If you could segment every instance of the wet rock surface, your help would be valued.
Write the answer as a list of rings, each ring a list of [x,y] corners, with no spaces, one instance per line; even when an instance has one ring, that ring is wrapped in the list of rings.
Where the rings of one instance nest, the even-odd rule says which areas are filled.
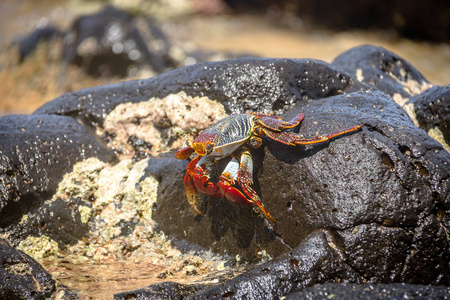
[[[190,97],[206,96],[210,99],[222,103],[228,113],[241,113],[249,111],[268,112],[283,112],[300,100],[317,99],[362,90],[370,90],[370,87],[360,83],[341,70],[321,61],[304,59],[275,59],[243,58],[234,60],[200,63],[170,71],[152,78],[86,89],[72,93],[65,94],[37,109],[35,113],[40,114],[53,114],[68,115],[85,119],[87,123],[97,123],[101,125],[104,119],[118,104],[130,102],[134,103],[146,101],[153,97],[162,98],[170,94],[176,94],[182,91]]]
[[[404,111],[385,94],[378,92],[348,94],[300,104],[285,115],[285,120],[300,112],[307,114],[299,132],[311,137],[316,131],[323,133],[352,126],[359,122],[365,123],[363,130],[337,139],[327,144],[302,147],[289,147],[268,139],[264,147],[253,152],[255,165],[255,188],[266,207],[276,220],[277,224],[271,224],[253,212],[252,208],[234,205],[223,199],[204,197],[205,215],[194,218],[195,214],[184,199],[184,190],[171,187],[182,187],[183,165],[171,157],[160,158],[150,163],[149,172],[156,177],[161,178],[154,217],[162,230],[223,253],[238,254],[242,257],[251,260],[256,259],[255,254],[262,249],[272,258],[288,250],[297,247],[305,237],[315,230],[322,228],[330,229],[347,262],[360,272],[365,281],[386,282],[400,279],[407,282],[422,282],[425,273],[443,285],[449,280],[444,272],[449,258],[449,245],[442,236],[443,214],[449,207],[449,184],[448,173],[450,162],[449,154],[422,130],[415,127]],[[418,256],[433,261],[434,267],[421,269],[422,276],[409,271],[415,268]],[[423,243],[436,243],[434,239],[440,240],[438,249],[417,247]],[[433,239],[424,232],[428,226],[435,233]],[[220,174],[225,164],[219,164],[215,170]],[[176,220],[185,225],[178,227],[172,220]]]
[[[425,130],[432,136],[439,141],[441,137],[440,143],[444,145],[444,143],[450,146],[450,86],[435,86],[412,98],[407,103],[407,105],[412,105],[418,125]],[[450,150],[449,146],[446,151]]]
[[[329,245],[325,234],[319,232],[309,235],[300,246],[274,259],[228,281],[224,284],[220,285],[197,294],[190,299],[220,299],[224,298],[239,299],[245,298],[250,299],[275,299],[312,285],[325,282],[334,282],[338,278],[344,282],[358,282],[361,280],[357,274],[344,264],[338,253],[332,249]]]
[[[114,300],[139,299],[159,299],[163,300],[180,299],[185,299],[186,297],[195,293],[202,289],[204,287],[201,285],[185,285],[173,282],[164,282],[164,283],[152,285],[138,290],[116,294],[114,296]]]
[[[39,208],[45,200],[55,193],[58,183],[62,179],[64,174],[70,171],[75,163],[84,159],[95,156],[104,161],[110,161],[114,158],[109,150],[99,142],[97,138],[84,127],[76,122],[73,118],[51,115],[13,115],[0,118],[0,173],[1,177],[0,218],[0,227],[5,228],[19,221],[22,215]]]
[[[56,292],[56,282],[48,272],[37,262],[29,256],[21,251],[15,249],[0,240],[0,299],[48,299]]]
[[[362,45],[351,49],[342,53],[333,60],[332,64],[338,66],[358,80],[371,86],[374,86],[390,95],[398,104],[403,105],[405,100],[415,95],[419,94],[431,86],[431,85],[418,70],[403,58],[381,47],[377,47],[370,45]]]
[[[329,298],[338,299],[431,299],[448,299],[450,292],[450,287],[434,287],[419,285],[413,285],[401,283],[372,285],[374,284],[344,284],[328,283],[321,285],[317,285],[299,292],[294,293],[286,297],[287,300],[302,299],[308,299],[308,300]]]
[[[104,259],[140,259],[152,252],[156,261],[164,258],[177,265],[184,259],[185,264],[161,273],[164,278],[179,271],[189,277],[248,262],[250,270],[224,282],[210,281],[195,286],[178,283],[169,283],[116,294],[117,299],[174,295],[195,298],[241,298],[282,297],[314,285],[332,282],[357,283],[400,283],[450,285],[448,270],[450,258],[449,232],[450,226],[450,154],[423,130],[417,127],[404,110],[393,100],[395,93],[406,92],[405,85],[379,82],[370,87],[336,66],[313,60],[269,59],[246,58],[220,62],[202,63],[167,72],[154,78],[86,89],[64,95],[38,109],[34,115],[0,117],[8,126],[0,133],[6,138],[2,158],[6,165],[2,180],[9,189],[0,213],[13,212],[0,219],[3,230],[16,247],[30,250],[26,236],[39,235],[47,256],[67,246],[72,254],[100,261]],[[207,124],[215,119],[202,110],[204,120],[192,118],[181,132],[173,129],[181,126],[166,106],[177,99],[179,115],[187,115],[196,108],[185,101],[207,97],[213,112],[219,105],[230,114],[250,111],[275,112],[288,121],[300,112],[306,115],[300,126],[290,130],[309,138],[361,124],[362,129],[324,143],[293,147],[265,138],[262,147],[251,151],[254,163],[254,189],[277,222],[272,224],[251,206],[240,206],[216,197],[201,196],[204,215],[196,214],[186,199],[183,179],[188,161],[174,159],[174,149],[160,154],[196,132],[190,128]],[[101,136],[106,141],[114,140],[115,150],[127,144],[139,152],[146,148],[156,150],[133,158],[122,156],[116,164],[110,164],[112,156],[96,139]],[[15,166],[25,165],[18,174],[37,174],[34,167],[42,157],[47,163],[33,187],[25,180],[15,182]],[[152,125],[167,139],[157,151],[144,133]],[[112,118],[111,112],[129,115],[127,122],[134,128],[123,135],[115,131],[122,120]],[[225,159],[213,167],[211,178],[216,181],[230,159]],[[154,114],[149,122],[137,111],[148,102]],[[201,260],[207,249],[227,260]],[[362,74],[368,78],[379,71],[373,68]],[[399,74],[408,63],[403,61],[400,68],[388,72]],[[36,144],[53,146],[41,152]],[[183,249],[195,249],[187,259]],[[14,198],[28,205],[14,206]],[[54,226],[46,226],[53,216],[56,220]],[[152,101],[161,103],[161,113]]]
[[[26,218],[22,219],[20,223],[7,229],[9,233],[8,239],[16,246],[26,237],[34,237],[45,236],[50,238],[58,243],[57,249],[65,249],[65,245],[74,245],[83,238],[87,237],[89,227],[87,223],[82,222],[80,212],[78,208],[87,204],[79,199],[71,199],[67,202],[59,198],[56,200],[46,203],[33,212],[28,213]]]

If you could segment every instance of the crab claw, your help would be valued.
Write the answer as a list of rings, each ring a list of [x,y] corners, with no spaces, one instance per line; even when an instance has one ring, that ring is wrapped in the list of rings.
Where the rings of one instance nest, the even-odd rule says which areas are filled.
[[[176,155],[175,153],[175,158],[182,160],[184,160],[188,158],[195,150],[193,148],[189,147],[185,147],[177,151]]]
[[[224,196],[230,201],[237,204],[246,205],[253,205],[242,192],[235,188],[235,187],[231,186],[233,183],[229,181],[229,179],[224,176],[221,176],[220,180],[217,184],[220,190],[222,195]]]
[[[251,200],[245,196],[242,192],[235,188],[236,187],[230,186],[235,183],[225,176],[222,175],[217,185],[218,185],[222,194],[231,202],[243,205],[257,205],[266,217],[274,223],[276,223],[275,219],[271,215],[263,205],[258,196],[253,191],[250,187],[242,186],[244,190],[248,193],[252,195]]]
[[[200,158],[200,156],[198,156],[190,162],[186,168],[187,171],[184,177],[184,184],[186,192],[186,195],[189,203],[199,214],[203,215],[202,211],[199,208],[199,197],[197,189],[193,178],[195,174],[195,168]]]

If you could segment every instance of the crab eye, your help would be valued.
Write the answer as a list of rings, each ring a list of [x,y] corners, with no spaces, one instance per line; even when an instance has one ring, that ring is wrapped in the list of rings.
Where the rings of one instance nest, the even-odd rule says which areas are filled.
[[[214,147],[214,144],[210,143],[211,144],[207,144],[206,147],[207,154],[210,154],[212,151]]]

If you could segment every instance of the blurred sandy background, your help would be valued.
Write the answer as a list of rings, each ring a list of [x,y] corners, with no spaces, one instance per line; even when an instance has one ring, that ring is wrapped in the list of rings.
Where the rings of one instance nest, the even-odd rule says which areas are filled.
[[[189,48],[216,51],[228,51],[265,57],[312,58],[330,62],[338,55],[349,48],[363,44],[382,46],[406,59],[420,71],[432,84],[443,85],[449,84],[450,72],[450,45],[444,33],[430,35],[426,30],[416,30],[417,36],[405,29],[408,19],[400,12],[393,12],[389,15],[393,24],[380,24],[381,14],[370,26],[363,21],[370,17],[363,14],[356,19],[348,21],[345,14],[340,18],[330,13],[330,7],[324,6],[322,19],[317,17],[300,13],[298,1],[245,1],[207,0],[111,1],[96,1],[62,0],[41,1],[23,0],[19,1],[3,0],[0,4],[0,115],[20,113],[31,113],[44,103],[64,93],[88,87],[134,79],[136,76],[122,78],[114,77],[93,78],[74,66],[61,67],[58,45],[40,47],[24,61],[20,63],[16,43],[38,28],[50,25],[57,27],[62,31],[67,30],[79,15],[95,13],[108,4],[125,10],[136,16],[148,16],[156,20],[171,42]],[[436,26],[441,26],[436,16],[424,16],[427,18],[418,20],[415,28],[430,26],[425,20],[435,18]],[[305,14],[318,8],[307,7]],[[362,7],[361,11],[367,14],[367,8]],[[147,74],[139,74],[142,78]],[[374,7],[373,13],[378,13]]]

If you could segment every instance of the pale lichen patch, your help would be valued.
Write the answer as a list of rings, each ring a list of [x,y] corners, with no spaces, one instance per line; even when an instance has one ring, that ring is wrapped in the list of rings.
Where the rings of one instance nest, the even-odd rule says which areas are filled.
[[[356,76],[358,81],[362,82],[364,81],[364,77],[362,73],[362,69],[357,69],[356,72]]]
[[[408,115],[412,120],[415,126],[420,127],[419,123],[418,122],[416,113],[414,108],[414,104],[412,103],[407,104],[403,105],[403,109],[405,110]]]
[[[37,237],[31,236],[20,242],[17,248],[21,250],[32,257],[37,260],[41,260],[50,256],[56,255],[58,253],[59,249],[57,242],[44,235]]]
[[[201,130],[205,129],[215,122],[226,116],[225,110],[223,105],[206,97],[192,97],[188,96],[183,92],[176,94],[171,94],[163,98],[152,98],[147,101],[136,103],[126,103],[118,105],[105,119],[103,128],[97,128],[97,134],[109,137],[108,147],[115,150],[119,154],[130,157],[134,155],[135,150],[131,140],[138,139],[145,142],[148,148],[142,150],[152,155],[172,149],[181,147],[187,138],[193,139]]]
[[[92,211],[92,209],[90,207],[82,205],[81,205],[77,207],[80,214],[81,220],[81,222],[85,224],[89,221]]]
[[[73,166],[73,171],[64,175],[63,179],[58,186],[58,188],[54,198],[60,197],[64,199],[71,197],[77,197],[83,199],[89,199],[96,190],[98,186],[97,182],[98,180],[100,171],[105,167],[106,163],[97,158],[93,157],[77,163]]]
[[[431,128],[428,132],[428,135],[434,139],[441,144],[444,148],[444,149],[450,153],[450,145],[447,144],[445,140],[444,136],[442,132],[438,127],[433,127],[435,128]]]
[[[392,97],[393,100],[399,105],[403,107],[407,102],[410,99],[408,98],[403,97],[400,93],[394,93]]]

